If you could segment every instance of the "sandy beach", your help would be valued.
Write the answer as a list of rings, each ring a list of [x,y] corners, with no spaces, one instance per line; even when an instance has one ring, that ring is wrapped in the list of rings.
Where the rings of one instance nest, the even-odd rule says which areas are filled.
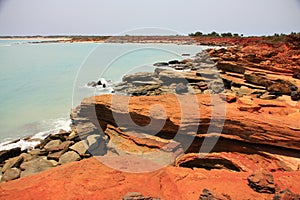
[[[54,37],[52,38],[42,37],[0,37],[0,41],[7,40],[23,40],[38,41],[65,41],[71,40],[73,38],[61,37],[56,37],[58,38]]]

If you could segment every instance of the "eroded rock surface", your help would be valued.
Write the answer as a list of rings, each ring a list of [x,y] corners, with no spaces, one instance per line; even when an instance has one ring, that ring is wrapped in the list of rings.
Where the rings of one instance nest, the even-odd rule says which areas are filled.
[[[166,200],[198,200],[204,188],[218,197],[220,196],[225,199],[229,197],[234,200],[259,199],[273,199],[274,194],[263,193],[259,193],[251,189],[248,185],[247,177],[252,173],[242,172],[236,172],[225,170],[213,170],[180,168],[171,166],[163,168],[159,170],[146,173],[128,173],[112,169],[102,164],[95,158],[91,158],[67,164],[40,173],[35,175],[0,184],[0,198],[4,200],[9,199],[43,199],[43,197],[48,196],[54,199],[97,199],[99,198],[112,200],[117,199],[121,199],[129,192],[137,191],[147,197],[153,197]],[[295,194],[300,194],[300,177],[299,171],[289,172],[279,172],[273,172],[274,182],[281,188],[288,188]],[[126,160],[121,160],[121,162],[126,162]]]
[[[274,194],[275,192],[275,188],[273,175],[262,171],[263,172],[256,172],[252,174],[248,177],[249,186],[254,190],[261,193],[267,193]]]
[[[92,199],[100,196],[105,199],[127,198],[136,199],[192,199],[209,199],[279,199],[298,198],[299,189],[300,147],[300,133],[299,120],[300,116],[299,43],[291,42],[275,46],[265,43],[207,50],[200,53],[194,57],[180,61],[176,60],[157,64],[154,73],[138,73],[125,76],[120,84],[115,87],[116,95],[108,95],[86,98],[71,114],[72,124],[70,132],[63,131],[47,137],[31,151],[26,153],[18,149],[0,152],[0,164],[3,182],[23,178],[0,185],[0,199],[9,199],[28,198],[42,198],[44,194],[63,199],[83,198]],[[137,189],[140,193],[128,193]]]

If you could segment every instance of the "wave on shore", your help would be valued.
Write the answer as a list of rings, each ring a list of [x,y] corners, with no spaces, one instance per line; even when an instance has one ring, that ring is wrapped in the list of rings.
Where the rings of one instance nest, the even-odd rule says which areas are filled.
[[[22,150],[31,149],[35,147],[36,145],[40,143],[40,141],[47,137],[47,136],[51,134],[55,134],[59,132],[59,130],[64,129],[62,130],[70,131],[70,128],[71,120],[66,118],[57,118],[59,119],[48,120],[45,123],[49,124],[49,127],[53,127],[54,128],[43,131],[37,133],[31,136],[27,136],[19,139],[15,139],[9,138],[6,139],[0,143],[0,151],[7,150],[20,147],[21,149]]]

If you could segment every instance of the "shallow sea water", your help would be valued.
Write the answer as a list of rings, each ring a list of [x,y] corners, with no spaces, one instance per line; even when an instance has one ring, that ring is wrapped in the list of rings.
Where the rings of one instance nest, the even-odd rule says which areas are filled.
[[[100,89],[96,90],[85,86],[87,82],[94,81],[104,77],[107,81],[111,80],[111,84],[121,81],[122,75],[139,71],[149,71],[153,70],[152,63],[163,61],[168,61],[174,59],[182,59],[182,54],[189,54],[194,55],[205,48],[201,46],[166,44],[145,44],[75,43],[29,44],[28,41],[15,41],[11,40],[7,41],[2,40],[0,43],[0,93],[0,141],[5,141],[30,135],[44,136],[50,133],[53,133],[62,128],[67,130],[70,122],[69,115],[71,108],[79,104],[82,98],[97,94],[110,93],[109,88],[104,90]]]

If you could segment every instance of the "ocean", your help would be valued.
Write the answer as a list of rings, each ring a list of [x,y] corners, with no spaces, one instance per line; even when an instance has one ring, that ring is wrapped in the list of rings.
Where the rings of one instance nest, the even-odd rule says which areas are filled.
[[[71,108],[77,106],[83,98],[97,94],[110,93],[111,91],[109,87],[96,89],[85,86],[89,82],[98,80],[101,78],[105,78],[109,86],[120,81],[123,75],[140,71],[149,71],[153,70],[153,64],[157,62],[166,61],[177,59],[183,59],[182,54],[187,54],[194,55],[205,48],[202,46],[167,44],[124,44],[102,43],[45,43],[33,44],[26,40],[0,40],[0,89],[1,93],[0,98],[0,150],[5,148],[2,146],[9,141],[26,136],[44,137],[51,133],[55,133],[60,129],[68,129],[70,123],[69,116]]]

